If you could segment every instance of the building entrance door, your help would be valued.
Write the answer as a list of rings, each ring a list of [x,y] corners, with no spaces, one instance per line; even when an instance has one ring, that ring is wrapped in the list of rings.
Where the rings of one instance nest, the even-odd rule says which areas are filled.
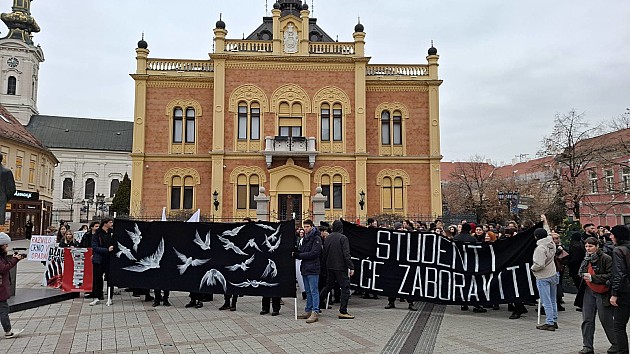
[[[301,224],[302,214],[302,195],[298,194],[279,194],[278,199],[278,211],[279,209],[278,218],[280,220],[285,220],[294,219]]]

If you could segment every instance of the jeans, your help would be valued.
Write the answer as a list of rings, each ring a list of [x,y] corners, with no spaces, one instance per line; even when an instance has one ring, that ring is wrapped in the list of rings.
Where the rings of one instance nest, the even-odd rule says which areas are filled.
[[[595,327],[595,316],[598,315],[601,324],[607,337],[613,348],[616,348],[616,339],[613,329],[613,306],[604,306],[603,299],[604,295],[594,292],[586,285],[583,298],[582,313],[583,320],[581,325],[583,341],[583,347],[593,350],[593,346]]]
[[[327,297],[329,293],[335,286],[335,282],[337,282],[341,288],[340,313],[344,314],[347,313],[347,307],[348,301],[350,297],[350,282],[349,278],[348,271],[331,270],[327,270],[327,281],[326,285],[322,290],[320,296],[323,300]]]
[[[546,316],[546,324],[552,325],[557,321],[558,315],[556,298],[557,294],[557,289],[558,277],[557,273],[550,277],[536,280],[536,284],[539,292],[540,299],[545,310]]]
[[[306,301],[305,312],[319,312],[319,294],[318,287],[319,275],[303,275],[304,286],[307,298]]]
[[[4,331],[7,333],[11,332],[11,328],[12,329],[9,317],[9,306],[7,300],[3,300],[5,301],[0,301],[0,321]]]
[[[626,330],[627,324],[629,320],[630,314],[630,304],[623,303],[619,303],[618,299],[618,306],[614,308],[613,313],[614,314],[613,327],[618,348],[618,353],[623,354],[629,354],[628,340],[628,336]]]

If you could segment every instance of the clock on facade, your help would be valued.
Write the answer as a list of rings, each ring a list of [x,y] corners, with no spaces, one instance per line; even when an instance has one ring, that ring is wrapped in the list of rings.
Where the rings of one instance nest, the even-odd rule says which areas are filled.
[[[7,60],[7,65],[8,63],[9,67],[15,68],[16,67],[19,65],[19,60],[17,58],[13,57],[12,57]]]

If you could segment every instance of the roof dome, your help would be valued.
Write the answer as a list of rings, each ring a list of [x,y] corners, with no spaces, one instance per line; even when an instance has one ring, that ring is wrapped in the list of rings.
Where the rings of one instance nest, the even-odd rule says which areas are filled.
[[[215,27],[219,29],[225,29],[226,26],[225,21],[224,23],[221,19],[217,21]]]
[[[433,46],[433,42],[431,46],[428,50],[428,55],[437,55],[437,49]]]
[[[302,10],[308,10],[309,8],[308,4],[305,2],[302,4]]]
[[[364,26],[360,23],[358,23],[354,28],[355,32],[364,32]]]
[[[137,48],[143,49],[147,49],[148,48],[148,44],[144,39],[144,34],[142,34],[142,37],[140,41],[138,41],[137,46]]]
[[[276,9],[280,9],[280,5],[277,1],[273,4],[273,8]]]

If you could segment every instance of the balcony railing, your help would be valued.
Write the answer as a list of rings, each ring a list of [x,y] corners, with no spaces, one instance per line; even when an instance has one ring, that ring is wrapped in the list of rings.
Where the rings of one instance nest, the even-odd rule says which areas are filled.
[[[156,71],[173,71],[196,72],[213,72],[214,70],[212,61],[208,60],[203,61],[201,60],[168,59],[167,59],[147,59],[147,70]]]
[[[265,139],[265,149],[263,153],[265,156],[267,167],[270,169],[274,156],[308,156],[310,169],[313,168],[315,163],[315,158],[318,153],[316,150],[315,137],[298,137],[278,136],[272,137],[268,135]]]
[[[382,65],[374,64],[376,65],[368,64],[366,70],[366,75],[369,76],[429,76],[429,70],[428,65]]]
[[[355,55],[355,49],[354,42],[309,42],[309,54],[324,54],[347,55]]]
[[[260,52],[269,53],[273,52],[273,41],[251,40],[226,40],[225,43],[226,48],[225,51],[228,52]]]

